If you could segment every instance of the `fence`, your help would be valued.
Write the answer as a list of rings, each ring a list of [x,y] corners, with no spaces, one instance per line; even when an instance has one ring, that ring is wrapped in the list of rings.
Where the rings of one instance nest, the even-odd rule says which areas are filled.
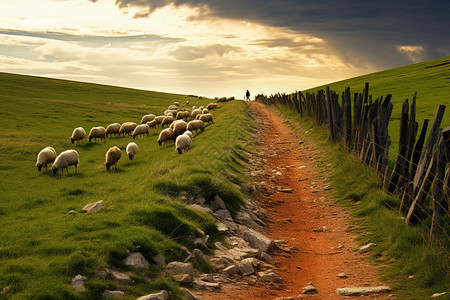
[[[320,90],[316,94],[297,92],[288,95],[279,93],[268,97],[264,95],[257,95],[255,100],[271,105],[283,105],[297,111],[300,116],[314,119],[318,125],[324,125],[328,127],[330,140],[340,142],[348,151],[353,152],[358,156],[361,162],[374,168],[379,176],[381,186],[385,191],[395,195],[401,195],[400,213],[404,214],[406,223],[414,226],[420,223],[428,230],[430,240],[449,240],[450,172],[450,168],[446,167],[450,162],[450,127],[441,130],[440,125],[444,115],[445,106],[439,105],[428,138],[424,146],[429,120],[425,119],[417,141],[418,124],[415,120],[416,112],[416,94],[410,106],[408,99],[403,102],[400,123],[400,133],[397,156],[395,161],[389,161],[389,148],[391,143],[388,131],[388,126],[393,107],[390,95],[373,100],[369,92],[369,86],[367,82],[362,93],[354,93],[353,98],[353,114],[350,88],[345,89],[339,103],[339,95],[327,87],[326,91]]]

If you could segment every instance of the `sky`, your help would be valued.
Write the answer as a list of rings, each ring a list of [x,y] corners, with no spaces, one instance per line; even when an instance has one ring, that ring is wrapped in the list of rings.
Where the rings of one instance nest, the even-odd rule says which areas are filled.
[[[446,0],[375,0],[271,0],[38,0],[0,0],[0,71],[98,83],[157,91],[199,95],[210,97],[234,96],[242,99],[247,88],[253,96],[260,93],[268,95],[280,92],[289,93],[348,78],[418,62],[450,56],[450,1]]]

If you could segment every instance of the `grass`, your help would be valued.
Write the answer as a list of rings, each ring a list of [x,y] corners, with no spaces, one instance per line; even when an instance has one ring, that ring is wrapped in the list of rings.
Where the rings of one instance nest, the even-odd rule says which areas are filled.
[[[348,153],[339,145],[330,143],[327,129],[319,127],[311,120],[299,118],[297,113],[283,106],[276,106],[279,111],[290,120],[290,124],[296,131],[300,139],[307,137],[315,140],[326,154],[315,162],[319,169],[332,164],[332,173],[326,176],[334,189],[334,197],[339,204],[348,207],[352,210],[352,222],[357,225],[354,229],[355,233],[369,232],[369,235],[361,235],[359,241],[361,245],[372,241],[378,245],[370,256],[373,262],[379,266],[381,279],[388,282],[398,299],[428,299],[433,293],[448,291],[448,284],[450,280],[450,242],[443,240],[438,246],[428,243],[428,234],[423,227],[411,227],[405,224],[398,212],[401,200],[385,193],[379,188],[375,171],[360,163],[359,159]]]
[[[226,179],[226,169],[238,175],[236,183],[247,180],[242,173],[248,154],[253,148],[250,133],[253,129],[246,106],[241,100],[219,104],[219,110],[213,111],[215,123],[207,126],[204,131],[195,136],[191,150],[179,156],[172,145],[159,147],[156,141],[160,129],[151,129],[150,136],[136,139],[139,149],[133,161],[129,161],[123,151],[132,137],[112,137],[103,142],[72,145],[69,139],[74,128],[82,125],[87,132],[94,126],[106,126],[112,122],[139,121],[142,115],[149,113],[161,114],[173,102],[205,105],[212,100],[169,94],[44,78],[0,73],[0,102],[2,108],[0,122],[3,129],[0,133],[0,195],[0,288],[9,287],[8,291],[0,293],[0,299],[95,299],[106,289],[120,289],[127,293],[127,300],[165,288],[175,297],[179,296],[176,284],[170,279],[157,276],[160,270],[154,268],[140,274],[136,273],[132,286],[125,286],[114,283],[112,279],[100,280],[93,275],[107,266],[121,267],[127,251],[139,249],[149,261],[159,252],[168,261],[184,259],[187,255],[182,246],[192,249],[192,238],[200,235],[196,228],[202,229],[214,241],[217,231],[212,216],[189,209],[177,197],[182,190],[194,197],[201,195],[210,198],[217,194],[223,199],[232,213],[239,208],[244,196]],[[46,146],[53,146],[58,153],[68,149],[76,149],[81,157],[77,175],[73,173],[73,167],[69,168],[69,174],[54,176],[51,171],[38,172],[34,165],[37,153]],[[123,153],[116,172],[107,172],[104,164],[106,150],[115,145],[122,149]],[[85,292],[76,292],[70,288],[70,279],[79,273],[87,277]],[[81,213],[84,204],[103,200],[106,208],[94,214]],[[146,283],[146,278],[154,278],[151,284]],[[67,214],[74,209],[77,214]]]
[[[435,114],[439,105],[447,105],[447,110],[441,124],[441,129],[450,126],[449,108],[450,104],[450,57],[445,57],[440,59],[419,63],[374,73],[344,80],[328,84],[331,90],[335,91],[341,95],[345,88],[349,86],[352,93],[362,93],[366,82],[369,82],[369,94],[375,99],[386,96],[388,94],[392,94],[393,111],[389,125],[389,133],[392,141],[390,155],[394,159],[398,148],[400,120],[402,105],[405,99],[409,99],[410,106],[414,95],[417,91],[416,108],[416,120],[419,126],[419,134],[423,124],[424,119],[429,119],[430,123],[428,129],[429,133]],[[325,90],[326,86],[320,86],[315,88],[303,91],[312,93],[322,89]]]

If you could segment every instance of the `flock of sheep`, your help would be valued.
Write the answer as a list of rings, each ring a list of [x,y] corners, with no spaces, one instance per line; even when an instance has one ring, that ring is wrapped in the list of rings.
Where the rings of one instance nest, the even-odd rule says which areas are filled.
[[[88,136],[89,142],[99,139],[104,140],[111,135],[120,136],[131,135],[134,139],[138,136],[145,135],[149,136],[149,132],[150,128],[163,127],[168,124],[168,128],[162,130],[159,135],[157,141],[160,146],[164,143],[175,142],[175,149],[181,155],[183,150],[187,151],[192,143],[193,133],[203,129],[205,123],[213,123],[213,116],[209,111],[217,108],[217,103],[210,103],[205,107],[199,107],[193,106],[191,112],[186,107],[178,111],[179,102],[175,102],[174,104],[169,106],[164,115],[156,116],[153,114],[148,114],[143,116],[139,125],[133,122],[126,122],[122,124],[116,123],[111,124],[105,128],[100,126],[92,128]],[[55,175],[59,169],[63,173],[64,169],[68,171],[68,167],[73,165],[76,173],[79,162],[79,156],[76,150],[67,150],[61,153],[57,156],[56,151],[51,147],[46,147],[40,151],[37,157],[36,166],[40,172],[43,166],[47,170],[47,164],[52,164],[52,170]],[[120,148],[116,146],[112,146],[106,153],[106,158],[105,165],[107,170],[117,167],[117,164],[122,155]],[[72,144],[76,143],[78,144],[86,138],[86,132],[82,127],[78,127],[73,130],[72,136],[70,138]],[[126,153],[131,161],[138,150],[137,143],[131,142],[126,146]],[[187,100],[186,104],[190,104]]]

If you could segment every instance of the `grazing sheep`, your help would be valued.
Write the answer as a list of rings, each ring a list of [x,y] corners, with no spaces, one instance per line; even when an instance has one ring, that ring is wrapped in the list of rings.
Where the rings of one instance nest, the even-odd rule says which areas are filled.
[[[217,104],[215,103],[209,103],[206,107],[206,109],[211,110],[215,109],[217,108]]]
[[[210,111],[206,108],[205,107],[202,111],[202,114],[208,114],[209,112]]]
[[[179,152],[177,153],[182,154],[182,150],[183,150],[187,151],[191,144],[192,140],[187,134],[182,134],[177,137],[175,143],[175,149]]]
[[[118,146],[114,146],[110,148],[109,149],[106,154],[106,158],[105,165],[107,170],[109,171],[111,167],[117,170],[117,164],[122,155],[121,152],[120,148],[116,147]]]
[[[173,130],[171,128],[167,128],[167,129],[162,130],[159,136],[157,141],[159,145],[160,146],[161,146],[163,142],[167,142],[174,141],[174,139],[175,139]]]
[[[108,125],[106,129],[106,136],[115,134],[115,135],[119,134],[119,133],[121,126],[119,123],[113,123],[109,125]]]
[[[227,100],[227,98],[225,97],[221,97],[219,98],[218,98],[217,102],[226,102]]]
[[[174,104],[177,108],[180,104],[179,102],[174,102]]]
[[[72,143],[73,145],[75,141],[79,144],[79,141],[85,139],[86,134],[85,130],[81,127],[78,127],[74,129],[72,135],[70,139]]]
[[[124,137],[127,133],[129,135],[133,132],[137,125],[133,122],[126,122],[122,124],[120,129],[119,132],[119,133],[124,135]]]
[[[232,97],[228,97],[227,100],[228,101],[234,100],[234,96],[230,96]]]
[[[191,119],[196,119],[196,116],[202,113],[202,110],[200,109],[193,109],[192,113],[191,114]]]
[[[100,126],[96,127],[91,128],[89,136],[89,142],[91,142],[91,139],[95,139],[95,143],[96,142],[96,138],[105,139],[106,141],[106,131],[104,127]]]
[[[150,128],[156,128],[158,126],[158,122],[157,124],[156,120],[152,120],[152,121],[146,123],[149,127]]]
[[[168,110],[177,110],[178,106],[174,104],[175,105],[170,105],[168,108]]]
[[[192,133],[193,131],[197,132],[198,130],[203,128],[204,124],[202,120],[195,120],[188,122],[187,126],[187,130],[191,131]]]
[[[213,123],[213,115],[209,113],[205,114],[202,114],[197,116],[197,119],[203,121],[205,123],[209,123],[209,122]]]
[[[134,130],[132,134],[133,140],[137,136],[147,134],[145,135],[149,136],[149,126],[146,124],[139,124]]]
[[[162,126],[163,128],[164,126],[165,125],[169,125],[175,120],[173,116],[166,116],[163,120],[161,124]]]
[[[138,147],[136,143],[132,142],[131,142],[127,145],[126,150],[126,152],[130,160],[133,160],[134,156],[137,152],[138,151]]]
[[[43,166],[45,167],[45,171],[47,171],[47,164],[52,163],[54,162],[57,156],[56,151],[51,147],[46,147],[39,152],[37,156],[36,166],[39,172],[41,170]]]
[[[170,128],[173,130],[175,138],[176,137],[182,134],[186,131],[187,127],[187,123],[185,121],[181,120],[176,120],[171,124],[169,128]]]
[[[146,114],[148,115],[144,115],[141,120],[141,124],[146,124],[148,122],[152,121],[156,116],[153,114]]]
[[[186,105],[189,105],[189,101],[186,101]]]
[[[154,121],[155,119],[155,121],[158,125],[162,123],[163,119],[167,116],[164,115],[159,116],[155,117]]]
[[[190,115],[189,111],[179,111],[176,116],[177,121],[178,120],[183,119],[183,120],[189,118]]]
[[[176,116],[178,112],[178,111],[177,109],[171,110],[169,109],[164,111],[164,115],[167,116],[170,114],[173,116]]]
[[[55,175],[60,168],[62,172],[62,174],[64,169],[66,169],[68,174],[68,167],[73,165],[75,168],[74,174],[75,173],[77,172],[77,168],[79,164],[79,156],[76,150],[70,149],[72,150],[67,150],[59,154],[52,165],[52,170]]]
[[[187,135],[192,139],[190,140],[193,140],[193,135],[191,131],[187,130],[182,134]]]

